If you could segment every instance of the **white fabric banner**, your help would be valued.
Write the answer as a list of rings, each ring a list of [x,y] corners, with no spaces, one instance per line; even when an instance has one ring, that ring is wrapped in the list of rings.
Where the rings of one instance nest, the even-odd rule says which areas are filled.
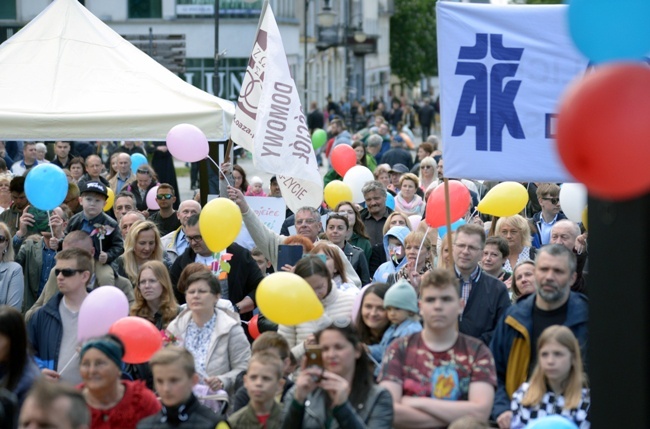
[[[286,209],[285,202],[282,198],[268,197],[258,197],[246,196],[245,198],[250,208],[269,229],[279,234],[283,223],[286,218]],[[242,222],[242,228],[238,236],[234,241],[249,250],[256,246],[247,229],[244,222]]]
[[[319,172],[309,132],[296,87],[290,72],[280,33],[270,6],[267,2],[262,13],[254,47],[250,57],[246,74],[243,81],[232,126],[232,140],[252,152],[255,167],[277,175],[282,194],[289,208],[295,212],[300,208],[306,206],[316,208],[321,205],[323,197],[323,182]]]
[[[438,1],[436,5],[440,86],[441,119],[445,176],[456,178],[549,182],[568,182],[575,181],[564,168],[555,147],[554,134],[559,99],[569,83],[587,70],[588,60],[575,49],[568,32],[566,5],[513,5],[503,6],[470,4]]]

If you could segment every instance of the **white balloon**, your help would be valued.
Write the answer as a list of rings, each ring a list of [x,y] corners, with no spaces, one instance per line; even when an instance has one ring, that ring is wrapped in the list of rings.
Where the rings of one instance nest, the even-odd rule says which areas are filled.
[[[351,168],[345,175],[342,181],[352,189],[353,197],[353,202],[358,203],[363,203],[365,200],[362,192],[360,191],[367,182],[375,180],[373,174],[367,167],[357,165]]]
[[[582,221],[582,213],[587,204],[587,189],[583,184],[577,183],[564,183],[561,187],[559,195],[561,208],[567,218],[577,223]]]

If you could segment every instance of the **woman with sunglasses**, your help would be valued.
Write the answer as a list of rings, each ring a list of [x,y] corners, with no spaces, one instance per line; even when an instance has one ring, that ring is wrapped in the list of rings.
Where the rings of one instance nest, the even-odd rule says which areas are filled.
[[[422,191],[426,192],[429,187],[433,185],[437,185],[438,181],[437,174],[437,164],[434,158],[427,156],[421,160],[419,168],[419,186]]]
[[[14,262],[14,251],[12,243],[12,236],[9,229],[5,223],[0,222],[0,305],[7,305],[21,311],[24,289],[24,280],[22,267],[18,263]]]
[[[136,180],[128,185],[125,189],[126,190],[134,194],[135,197],[136,209],[148,217],[148,208],[146,200],[146,197],[149,190],[158,185],[157,176],[152,167],[147,164],[141,164],[136,171]]]
[[[392,397],[388,391],[374,383],[369,359],[357,333],[347,320],[340,322],[336,319],[333,324],[317,333],[314,338],[322,353],[322,367],[311,366],[307,368],[307,359],[303,359],[302,368],[294,386],[285,397],[285,416],[282,427],[287,429],[300,428],[308,429],[321,427],[354,429],[369,428],[388,429],[392,427],[394,414]]]
[[[167,258],[162,246],[158,230],[154,223],[150,221],[137,221],[131,227],[125,238],[124,247],[124,253],[117,258],[112,265],[118,273],[120,275],[129,279],[135,289],[137,285],[140,266],[149,261],[158,261],[165,264],[168,269],[171,265],[170,261]]]
[[[348,233],[346,237],[346,241],[353,246],[359,247],[363,250],[367,260],[369,261],[372,253],[372,246],[370,242],[369,237],[366,232],[364,223],[360,216],[360,212],[356,205],[349,201],[343,201],[338,204],[334,210],[336,213],[347,216],[349,225]]]

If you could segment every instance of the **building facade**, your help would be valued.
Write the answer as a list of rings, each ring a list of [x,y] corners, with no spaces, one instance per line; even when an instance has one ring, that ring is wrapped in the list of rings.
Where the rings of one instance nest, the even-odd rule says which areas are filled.
[[[185,80],[206,91],[225,99],[236,100],[253,44],[263,0],[219,0],[219,20],[214,19],[215,0],[79,0],[85,7],[117,32],[135,43]],[[290,68],[304,104],[315,99],[321,107],[329,94],[337,101],[343,98],[369,100],[374,96],[386,97],[389,90],[389,21],[393,0],[270,0],[283,40]],[[51,0],[1,0],[0,5],[0,42],[4,41],[35,17],[50,4]],[[335,21],[326,27],[318,25],[320,15],[328,8],[335,14]],[[218,80],[214,80],[215,50],[215,30],[218,26]]]

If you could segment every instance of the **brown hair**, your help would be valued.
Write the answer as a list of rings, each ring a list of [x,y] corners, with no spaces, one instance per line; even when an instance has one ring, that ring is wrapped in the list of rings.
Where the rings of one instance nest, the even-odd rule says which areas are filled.
[[[135,301],[131,308],[130,315],[137,316],[146,319],[152,322],[154,321],[154,315],[151,311],[139,288],[140,279],[142,274],[145,269],[150,269],[162,287],[162,291],[159,311],[161,315],[163,329],[178,315],[178,305],[173,292],[172,283],[167,268],[162,262],[154,260],[145,262],[140,268],[137,276],[137,280],[134,289]]]
[[[422,275],[420,286],[420,295],[424,289],[429,288],[444,289],[450,286],[452,286],[460,298],[460,283],[454,272],[450,270],[438,268],[436,268]]]
[[[310,254],[315,255],[322,252],[331,258],[334,262],[334,267],[336,271],[335,275],[336,274],[340,275],[341,279],[343,283],[347,283],[348,281],[345,270],[345,266],[343,262],[335,245],[330,242],[326,241],[320,241],[315,244],[313,248],[310,252]]]
[[[271,367],[277,378],[277,380],[282,380],[284,373],[284,365],[281,359],[275,354],[269,351],[261,351],[256,353],[252,354],[248,364],[248,369],[250,369],[253,363],[258,363],[258,364]]]
[[[288,341],[282,336],[276,332],[270,331],[266,332],[263,332],[258,338],[253,341],[251,350],[253,354],[270,350],[274,350],[278,352],[278,356],[283,360],[290,358],[291,350]]]
[[[299,235],[293,235],[285,238],[282,244],[289,245],[302,245],[305,253],[309,253],[313,249],[314,245],[309,239],[303,236]]]
[[[150,360],[149,364],[152,370],[158,365],[168,365],[176,363],[180,364],[183,370],[190,378],[196,373],[194,358],[192,354],[185,348],[174,346],[167,346],[154,354]]]

